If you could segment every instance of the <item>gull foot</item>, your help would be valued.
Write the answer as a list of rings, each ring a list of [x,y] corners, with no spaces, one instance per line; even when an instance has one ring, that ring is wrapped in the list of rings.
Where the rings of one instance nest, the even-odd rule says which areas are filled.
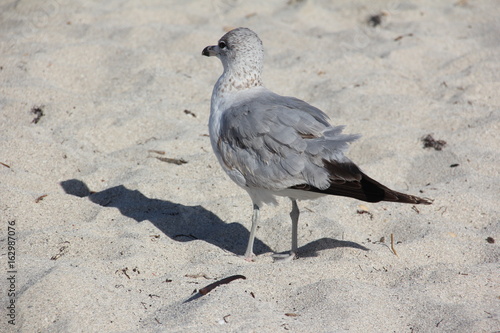
[[[244,259],[245,261],[250,262],[255,262],[256,255],[253,253],[249,253],[251,254],[246,254],[242,256],[239,256],[239,257]]]
[[[295,259],[297,258],[296,253],[295,252],[291,252],[287,254],[280,254],[276,253],[272,255],[274,262],[290,262]]]

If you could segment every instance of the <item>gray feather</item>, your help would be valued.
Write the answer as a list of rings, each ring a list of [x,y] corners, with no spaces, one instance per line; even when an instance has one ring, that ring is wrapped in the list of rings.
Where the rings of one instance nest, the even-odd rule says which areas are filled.
[[[318,109],[300,100],[289,97],[280,96],[267,90],[261,90],[258,95],[254,95],[251,99],[240,101],[224,111],[221,120],[219,146],[224,163],[228,168],[237,170],[244,176],[247,186],[267,189],[277,191],[296,185],[306,183],[323,190],[329,186],[329,173],[324,167],[324,161],[329,159],[340,160],[346,159],[343,154],[349,142],[356,140],[358,136],[341,134],[343,126],[333,127],[328,123],[328,116]]]

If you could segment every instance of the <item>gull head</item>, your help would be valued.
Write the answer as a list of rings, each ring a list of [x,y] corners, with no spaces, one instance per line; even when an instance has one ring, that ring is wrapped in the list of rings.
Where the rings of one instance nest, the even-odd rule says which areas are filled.
[[[264,54],[262,42],[255,32],[247,28],[238,28],[230,31],[220,38],[217,45],[208,46],[203,49],[202,55],[207,56],[217,56],[221,61],[224,68],[224,72],[219,80],[220,85],[226,88],[240,90],[262,85],[261,76]]]

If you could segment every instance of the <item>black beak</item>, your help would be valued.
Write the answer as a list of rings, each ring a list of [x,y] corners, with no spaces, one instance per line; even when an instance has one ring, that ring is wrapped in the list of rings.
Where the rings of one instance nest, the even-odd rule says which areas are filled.
[[[216,56],[217,54],[217,52],[215,50],[215,45],[211,46],[208,46],[203,49],[202,54],[202,55],[207,56]]]

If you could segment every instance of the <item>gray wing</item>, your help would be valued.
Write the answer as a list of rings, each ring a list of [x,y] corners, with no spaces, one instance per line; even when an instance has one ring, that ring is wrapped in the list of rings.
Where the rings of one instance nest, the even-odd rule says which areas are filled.
[[[324,165],[325,161],[349,162],[343,153],[347,147],[348,143],[358,138],[358,136],[341,134],[343,126],[332,127],[328,122],[328,116],[318,109],[296,98],[280,96],[269,91],[265,91],[259,95],[233,105],[223,113],[220,126],[220,135],[217,145],[226,169],[237,171],[244,177],[247,186],[267,189],[275,191],[282,190],[300,184],[307,184],[319,189],[325,189],[329,187],[332,176]]]

